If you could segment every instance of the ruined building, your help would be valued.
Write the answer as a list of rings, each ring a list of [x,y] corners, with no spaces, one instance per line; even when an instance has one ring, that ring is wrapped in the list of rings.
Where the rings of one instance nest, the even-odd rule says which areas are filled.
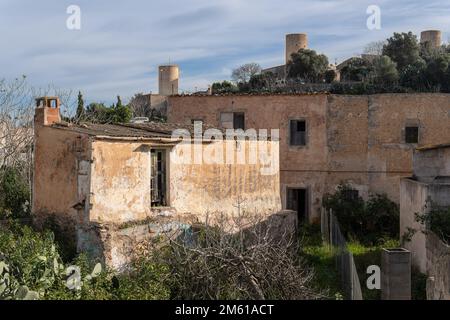
[[[415,148],[426,145],[445,143],[450,135],[450,94],[413,94],[337,95],[322,93],[318,94],[268,94],[196,96],[169,96],[168,113],[168,122],[188,124],[195,120],[217,127],[225,128],[230,127],[245,129],[280,129],[280,189],[283,207],[297,211],[300,219],[314,221],[319,219],[323,196],[327,193],[332,193],[340,183],[349,183],[358,194],[367,199],[370,193],[386,193],[390,199],[398,203],[400,199],[400,178],[412,176],[412,155]]]
[[[207,129],[199,132],[191,125],[153,123],[139,124],[70,124],[61,121],[58,97],[44,97],[37,99],[34,122],[35,132],[35,150],[32,213],[34,222],[40,226],[49,219],[53,219],[78,249],[101,259],[109,265],[118,268],[123,265],[136,243],[175,229],[187,228],[194,223],[202,222],[210,215],[222,214],[230,218],[238,212],[236,204],[240,203],[239,211],[269,216],[281,210],[279,187],[278,141],[272,139],[252,141],[248,140],[222,139],[222,131]],[[251,149],[265,151],[264,163],[258,156],[254,162],[236,162],[240,152],[249,153]],[[203,155],[204,159],[197,160],[199,155]],[[224,161],[225,154],[231,157]]]

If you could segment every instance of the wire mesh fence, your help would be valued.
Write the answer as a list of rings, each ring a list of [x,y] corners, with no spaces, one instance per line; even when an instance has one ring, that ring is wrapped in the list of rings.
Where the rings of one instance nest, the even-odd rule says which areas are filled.
[[[345,298],[349,300],[363,300],[361,287],[356,267],[352,253],[348,249],[346,241],[340,229],[338,221],[331,210],[327,211],[322,209],[321,226],[323,241],[331,246],[334,252],[336,267],[340,276],[341,284],[341,288],[343,289]]]

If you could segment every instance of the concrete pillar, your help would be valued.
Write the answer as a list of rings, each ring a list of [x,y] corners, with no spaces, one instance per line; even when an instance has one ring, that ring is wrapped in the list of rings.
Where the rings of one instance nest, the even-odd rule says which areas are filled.
[[[382,300],[411,300],[411,252],[403,248],[395,248],[391,249],[382,249],[381,282],[381,296]]]

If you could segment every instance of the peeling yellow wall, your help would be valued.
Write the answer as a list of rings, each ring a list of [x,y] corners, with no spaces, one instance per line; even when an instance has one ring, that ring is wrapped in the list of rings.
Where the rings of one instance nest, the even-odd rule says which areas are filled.
[[[41,126],[36,126],[35,134],[34,168],[33,191],[33,200],[32,211],[35,218],[44,217],[49,214],[55,214],[79,221],[83,218],[73,206],[80,202],[78,190],[78,168],[79,160],[88,156],[86,153],[87,136],[83,136],[72,132]]]
[[[255,211],[265,214],[276,212],[281,208],[281,204],[278,187],[279,183],[278,160],[278,142],[267,142],[276,158],[275,174],[265,176],[261,174],[260,164],[248,165],[200,164],[175,163],[171,161],[168,168],[169,206],[175,209],[178,214],[191,214],[200,219],[207,213],[222,212],[228,214],[235,213],[238,196],[243,202],[242,209]],[[91,204],[90,217],[91,221],[107,223],[121,223],[133,220],[142,220],[148,217],[155,217],[159,212],[150,207],[150,151],[153,144],[137,142],[95,140],[92,145],[92,152],[93,160],[91,172]],[[168,147],[170,160],[175,155],[181,155],[181,162],[185,162],[188,153],[185,145],[178,145],[174,147]],[[201,148],[207,148],[212,144],[204,144]],[[214,142],[224,147],[225,142]],[[244,141],[239,143],[250,144],[255,142]],[[194,157],[192,152],[189,157]]]

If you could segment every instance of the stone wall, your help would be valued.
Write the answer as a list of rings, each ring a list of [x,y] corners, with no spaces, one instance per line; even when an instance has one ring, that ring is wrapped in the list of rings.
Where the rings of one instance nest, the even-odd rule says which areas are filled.
[[[291,187],[308,188],[310,206],[310,221],[320,217],[321,199],[326,192],[333,192],[341,182],[350,183],[366,199],[370,193],[387,193],[392,200],[400,202],[400,178],[412,176],[412,153],[417,146],[444,143],[450,134],[450,94],[383,94],[369,95],[285,94],[185,96],[169,96],[168,109],[168,121],[176,123],[190,123],[192,119],[201,119],[206,123],[216,127],[220,125],[219,117],[221,112],[245,112],[245,128],[264,129],[280,129],[280,189],[284,206],[286,202],[286,188]],[[289,119],[305,119],[307,124],[307,145],[300,147],[289,146]],[[408,125],[417,125],[419,129],[419,145],[404,143],[404,128]]]
[[[428,300],[450,300],[450,246],[444,243],[434,234],[432,232],[428,233],[426,238],[427,260],[427,269],[428,273],[427,288],[426,288]]]

